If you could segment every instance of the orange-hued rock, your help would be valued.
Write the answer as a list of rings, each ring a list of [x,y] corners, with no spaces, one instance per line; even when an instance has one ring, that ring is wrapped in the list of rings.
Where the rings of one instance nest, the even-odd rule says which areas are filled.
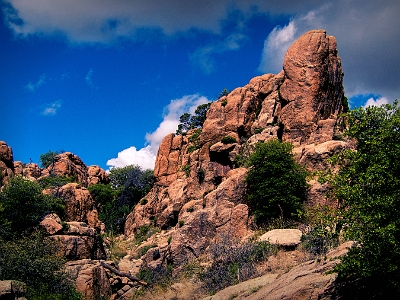
[[[283,67],[285,74],[285,79],[280,89],[282,108],[278,121],[283,125],[283,140],[301,144],[316,142],[324,142],[332,139],[334,132],[337,116],[342,110],[342,103],[344,92],[342,84],[343,78],[343,73],[340,59],[337,54],[337,48],[336,39],[332,36],[328,36],[324,30],[314,30],[303,35],[289,47],[284,59]]]
[[[88,174],[88,185],[102,184],[106,184],[110,183],[110,179],[107,173],[100,167],[96,165],[92,165],[94,166],[89,166],[87,170]]]
[[[12,148],[7,145],[5,141],[0,141],[0,185],[3,183],[8,183],[9,179],[13,176],[14,172],[13,155]]]
[[[327,35],[323,30],[306,32],[288,49],[284,61],[283,70],[278,74],[267,74],[253,78],[247,85],[236,89],[211,104],[200,134],[200,129],[193,129],[182,135],[168,134],[162,141],[157,155],[154,173],[156,180],[154,187],[145,198],[144,205],[138,204],[128,216],[125,225],[125,235],[132,235],[143,225],[154,224],[163,229],[173,228],[171,250],[171,258],[174,263],[179,265],[188,259],[196,257],[205,251],[215,237],[228,233],[239,238],[247,238],[251,233],[252,219],[249,215],[249,209],[244,200],[245,187],[244,182],[246,169],[237,167],[251,152],[255,143],[276,139],[293,143],[295,158],[309,170],[324,170],[330,167],[325,160],[350,145],[346,142],[332,140],[340,136],[341,125],[339,115],[343,110],[343,74],[340,59],[337,54],[335,38]],[[319,184],[314,179],[309,190],[307,204],[330,204],[324,193],[330,188]],[[234,137],[236,143],[223,144],[222,139],[226,136]]]
[[[54,163],[49,166],[42,171],[42,176],[46,177],[52,175],[62,176],[69,177],[74,177],[76,181],[80,183],[86,187],[88,184],[88,168],[80,158],[76,155],[70,152],[65,152],[60,154],[55,157]]]
[[[65,205],[64,220],[67,221],[75,221],[88,223],[92,228],[99,229],[101,224],[98,218],[97,211],[95,208],[95,203],[88,190],[84,187],[77,183],[69,183],[59,188],[55,188],[49,189],[42,191],[46,194],[52,194],[55,196],[63,199]]]

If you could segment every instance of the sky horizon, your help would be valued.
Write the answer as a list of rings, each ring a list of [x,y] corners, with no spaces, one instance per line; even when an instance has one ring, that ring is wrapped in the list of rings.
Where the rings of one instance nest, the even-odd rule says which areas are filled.
[[[319,1],[315,0],[295,1],[230,0],[189,2],[181,0],[172,0],[161,4],[155,1],[107,0],[0,0],[2,19],[0,25],[0,100],[2,121],[0,136],[13,150],[15,161],[39,163],[39,155],[49,151],[69,151],[79,156],[87,166],[98,165],[104,169],[138,163],[143,168],[153,168],[159,144],[164,136],[176,130],[181,113],[192,112],[200,104],[215,101],[223,89],[231,90],[246,85],[253,77],[268,73],[278,74],[282,69],[283,57],[287,49],[299,36],[312,29],[323,29],[336,38],[344,72],[344,89],[352,107],[390,103],[400,97],[400,38],[400,3],[394,1]]]

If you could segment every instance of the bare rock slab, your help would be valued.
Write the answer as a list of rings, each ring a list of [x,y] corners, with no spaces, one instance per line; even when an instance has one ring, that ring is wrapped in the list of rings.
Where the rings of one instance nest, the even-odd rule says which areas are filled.
[[[296,229],[275,229],[270,231],[269,231],[260,237],[260,241],[268,241],[270,244],[275,245],[287,247],[294,247],[300,244],[301,242],[301,238],[302,234],[300,230]]]

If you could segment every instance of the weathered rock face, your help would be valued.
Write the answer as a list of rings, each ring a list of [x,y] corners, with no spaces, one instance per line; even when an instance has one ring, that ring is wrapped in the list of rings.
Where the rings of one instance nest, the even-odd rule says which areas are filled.
[[[79,184],[77,183],[70,183],[58,188],[44,190],[44,193],[48,194],[52,194],[55,196],[63,199],[65,204],[65,221],[73,221],[84,222],[88,224],[93,228],[100,229],[101,224],[98,218],[97,210],[95,208],[95,203],[88,190]]]
[[[341,62],[337,55],[336,39],[331,36],[327,36],[324,30],[316,30],[306,33],[294,42],[285,55],[283,67],[285,74],[285,79],[280,89],[281,103],[282,109],[277,119],[283,128],[283,140],[299,144],[317,142],[324,142],[332,139],[338,114],[342,111],[343,89],[342,83],[343,77]]]
[[[88,172],[88,185],[103,184],[108,184],[110,181],[108,174],[101,168],[99,166],[95,165],[91,166],[89,166],[87,170]]]
[[[88,168],[80,158],[74,154],[70,152],[65,152],[58,155],[55,158],[54,164],[51,165],[42,171],[42,176],[46,177],[50,175],[56,175],[60,176],[73,177],[86,188],[88,184]]]
[[[8,146],[4,141],[0,141],[0,186],[3,181],[3,183],[7,183],[10,177],[14,174],[13,153],[11,147]]]
[[[66,271],[70,274],[71,278],[75,283],[77,291],[82,293],[82,298],[86,300],[91,300],[108,298],[111,296],[112,292],[111,286],[109,280],[111,276],[107,270],[102,267],[99,261],[94,261],[87,259],[82,260],[74,261],[66,263]]]
[[[128,217],[125,226],[125,234],[130,235],[143,225],[154,223],[164,229],[175,227],[171,244],[172,260],[179,264],[190,258],[198,256],[206,248],[215,236],[228,232],[242,238],[249,234],[252,222],[247,205],[243,202],[245,169],[237,168],[236,158],[248,154],[254,143],[277,138],[295,144],[296,159],[311,170],[322,170],[328,167],[324,159],[347,147],[346,143],[332,140],[339,130],[338,115],[343,109],[343,75],[340,59],[337,54],[335,37],[327,36],[325,30],[309,31],[298,39],[289,49],[285,57],[283,71],[276,75],[268,74],[253,78],[246,86],[236,89],[212,103],[202,129],[191,130],[185,135],[168,134],[163,140],[158,151],[154,173],[157,180],[155,185],[147,196],[147,204],[137,206]],[[323,193],[324,189],[316,185],[310,196],[313,203],[324,203]],[[224,144],[221,139],[226,136],[233,138],[231,143]]]

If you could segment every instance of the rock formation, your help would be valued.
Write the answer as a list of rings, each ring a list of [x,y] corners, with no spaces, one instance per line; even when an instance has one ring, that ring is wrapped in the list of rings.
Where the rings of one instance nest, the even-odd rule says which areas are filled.
[[[251,221],[247,205],[243,203],[244,181],[246,169],[237,167],[236,159],[249,151],[251,144],[275,138],[294,143],[296,158],[309,169],[322,169],[326,167],[324,160],[348,145],[344,142],[332,140],[341,128],[338,116],[343,110],[343,75],[340,59],[337,54],[335,38],[327,35],[322,29],[308,32],[299,38],[287,51],[282,72],[276,75],[268,74],[253,78],[246,86],[236,89],[212,103],[206,117],[202,130],[197,129],[191,130],[185,135],[168,134],[163,140],[158,151],[154,173],[156,180],[154,187],[146,197],[147,203],[143,205],[137,205],[128,217],[125,226],[125,233],[128,237],[145,224],[155,224],[164,229],[176,227],[172,234],[171,253],[171,260],[178,265],[203,253],[215,236],[225,232],[242,238],[251,232]],[[310,193],[310,204],[325,201],[322,194],[323,188],[316,183]],[[231,137],[229,143],[222,142],[225,136]]]
[[[103,169],[96,165],[92,165],[94,166],[90,166],[87,168],[88,176],[88,185],[103,184],[108,184],[110,181],[110,179],[108,175]]]
[[[14,174],[13,153],[11,147],[8,146],[4,141],[0,141],[0,185],[1,187],[1,183],[7,183],[10,177]]]
[[[64,176],[69,177],[74,177],[76,181],[80,183],[86,188],[88,184],[88,168],[80,158],[74,154],[70,152],[65,152],[55,156],[54,163],[50,165],[42,171],[42,176],[46,177],[50,175]]]

